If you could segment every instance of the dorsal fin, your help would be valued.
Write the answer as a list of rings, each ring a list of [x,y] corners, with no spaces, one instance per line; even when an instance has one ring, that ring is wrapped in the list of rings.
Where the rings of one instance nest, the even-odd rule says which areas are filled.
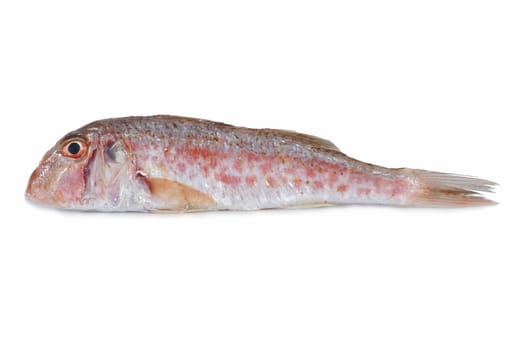
[[[316,148],[334,151],[340,151],[336,145],[330,141],[313,135],[305,134],[290,130],[268,129],[262,129],[262,131],[282,137],[291,139],[296,141]]]

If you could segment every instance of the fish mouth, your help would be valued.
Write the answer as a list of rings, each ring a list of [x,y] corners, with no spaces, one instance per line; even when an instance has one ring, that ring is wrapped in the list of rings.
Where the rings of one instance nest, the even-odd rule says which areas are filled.
[[[26,198],[33,201],[34,199],[34,185],[37,180],[39,175],[38,173],[38,169],[35,169],[32,173],[30,177],[26,187],[25,194]]]
[[[45,185],[45,182],[42,176],[41,172],[39,168],[36,168],[32,173],[29,179],[25,192],[25,198],[33,203],[45,205],[49,205],[53,202],[51,193],[50,193]]]

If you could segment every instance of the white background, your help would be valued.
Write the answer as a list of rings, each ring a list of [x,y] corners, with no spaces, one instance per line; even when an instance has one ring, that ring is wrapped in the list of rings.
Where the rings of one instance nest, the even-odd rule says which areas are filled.
[[[0,6],[0,89],[2,197],[0,245],[0,349],[523,349],[523,231],[521,223],[521,127],[516,124],[523,114],[523,13],[519,1],[451,1],[186,1],[83,1],[1,1]],[[32,206],[23,199],[26,181],[42,155],[64,134],[97,118],[160,113],[202,117],[244,126],[292,129],[328,138],[353,157],[386,166],[406,166],[475,175],[499,182],[498,206],[472,209],[405,209],[358,206],[320,209],[168,215],[71,213]]]

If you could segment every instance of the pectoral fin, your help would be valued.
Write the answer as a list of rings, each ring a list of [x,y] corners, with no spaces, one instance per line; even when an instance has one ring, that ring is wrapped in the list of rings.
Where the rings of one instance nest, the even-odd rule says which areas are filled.
[[[192,211],[209,210],[216,207],[216,203],[213,198],[193,188],[173,180],[158,178],[147,178],[146,176],[145,180],[149,187],[153,204],[156,210],[163,211]]]

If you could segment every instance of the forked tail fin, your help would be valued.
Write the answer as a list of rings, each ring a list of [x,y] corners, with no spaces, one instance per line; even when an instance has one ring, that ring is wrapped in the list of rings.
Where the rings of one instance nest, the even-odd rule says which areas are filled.
[[[406,205],[428,207],[459,207],[476,206],[497,204],[495,201],[485,198],[484,194],[493,192],[498,183],[470,176],[428,171],[415,169],[402,169],[415,184],[413,193]]]

